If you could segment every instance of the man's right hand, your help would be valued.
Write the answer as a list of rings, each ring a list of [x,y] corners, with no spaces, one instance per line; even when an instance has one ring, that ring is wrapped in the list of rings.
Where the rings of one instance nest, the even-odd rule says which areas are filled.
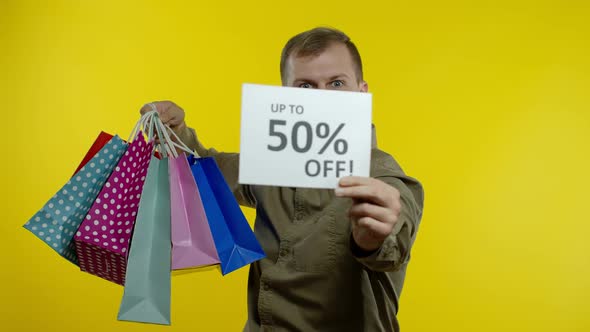
[[[161,120],[164,124],[169,126],[180,138],[186,129],[185,118],[185,114],[184,110],[177,105],[171,101],[155,101],[150,103],[155,106]],[[142,115],[149,111],[152,111],[152,107],[148,104],[146,104],[140,109],[140,114]]]
[[[144,105],[139,111],[140,114],[143,115],[147,112],[154,110],[149,104],[154,105],[162,122],[170,127],[178,137],[182,137],[183,134],[186,129],[186,124],[184,121],[184,110],[174,103],[174,102],[167,100],[163,101],[154,101],[150,103]]]
[[[177,136],[182,139],[183,136],[187,128],[184,119],[184,110],[177,105],[173,102],[167,100],[163,101],[154,101],[150,103],[144,105],[138,112],[142,115],[153,110],[150,104],[155,106],[159,116],[163,123],[172,129]],[[183,151],[177,148],[176,150],[179,154]],[[172,141],[176,141],[175,137],[171,137]],[[156,145],[160,141],[156,138]]]

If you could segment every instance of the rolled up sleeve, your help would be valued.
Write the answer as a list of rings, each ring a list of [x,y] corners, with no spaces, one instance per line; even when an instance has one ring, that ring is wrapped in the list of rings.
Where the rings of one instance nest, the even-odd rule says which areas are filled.
[[[392,157],[383,153],[386,156],[380,155],[371,161],[376,164],[372,167],[372,177],[379,179],[396,188],[400,193],[400,198],[402,207],[400,214],[391,234],[387,237],[381,247],[372,252],[365,252],[357,246],[352,237],[350,237],[350,247],[352,255],[362,264],[367,268],[374,271],[381,271],[385,272],[397,270],[409,261],[411,249],[416,237],[422,215],[424,200],[424,194],[422,186],[417,180],[405,175],[399,166]]]

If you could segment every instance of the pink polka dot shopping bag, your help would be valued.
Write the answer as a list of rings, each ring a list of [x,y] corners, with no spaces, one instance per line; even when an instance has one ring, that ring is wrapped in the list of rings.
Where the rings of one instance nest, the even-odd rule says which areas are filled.
[[[95,200],[75,236],[76,251],[81,270],[98,276],[121,285],[124,285],[128,251],[140,199],[151,155],[153,151],[153,142],[146,142],[140,130],[136,137],[129,145]]]

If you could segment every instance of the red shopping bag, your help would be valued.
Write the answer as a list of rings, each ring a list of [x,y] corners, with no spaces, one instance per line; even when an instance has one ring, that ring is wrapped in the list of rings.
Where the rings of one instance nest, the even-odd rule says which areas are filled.
[[[79,170],[91,160],[96,154],[99,151],[113,138],[113,135],[109,134],[105,132],[101,132],[87,153],[78,167],[74,173],[74,175],[79,172]]]

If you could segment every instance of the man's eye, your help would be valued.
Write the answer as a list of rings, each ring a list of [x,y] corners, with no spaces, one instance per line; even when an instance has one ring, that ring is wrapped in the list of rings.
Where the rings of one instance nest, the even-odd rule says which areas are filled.
[[[334,80],[336,81],[332,81],[331,84],[332,87],[342,87],[344,86],[344,82],[341,80]]]
[[[298,86],[301,88],[313,88],[313,86],[309,83],[303,83]]]

